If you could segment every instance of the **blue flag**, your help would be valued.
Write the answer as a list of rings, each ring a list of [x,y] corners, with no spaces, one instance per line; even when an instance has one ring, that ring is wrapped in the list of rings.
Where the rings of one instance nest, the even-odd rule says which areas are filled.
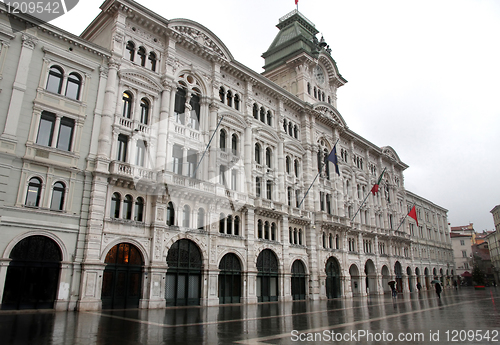
[[[332,150],[327,159],[334,164],[335,168],[335,172],[340,176],[339,168],[338,164],[338,160],[336,150],[336,146],[335,144]]]

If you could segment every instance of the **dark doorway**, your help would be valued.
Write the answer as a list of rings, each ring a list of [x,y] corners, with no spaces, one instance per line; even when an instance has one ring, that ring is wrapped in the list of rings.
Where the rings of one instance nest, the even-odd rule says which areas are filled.
[[[241,298],[241,266],[240,262],[238,258],[235,254],[229,253],[224,256],[221,261],[219,265],[220,272],[218,277],[219,299],[220,304],[232,303],[239,303]]]
[[[330,257],[326,264],[326,293],[328,299],[337,298],[341,296],[341,287],[340,276],[341,278],[340,271],[340,266],[338,262],[334,257]]]
[[[102,295],[102,309],[114,309],[139,308],[139,301],[141,297],[141,292],[143,261],[141,253],[135,246],[126,243],[122,243],[113,247],[106,256],[105,260],[106,266],[103,275]]]
[[[402,293],[403,291],[403,286],[402,271],[402,267],[399,261],[396,261],[394,269],[396,281],[396,288],[398,293]]]
[[[306,274],[304,264],[299,260],[295,260],[292,266],[291,274],[292,272],[291,281],[291,291],[293,300],[305,300],[306,296]]]
[[[197,245],[193,242],[185,238],[174,243],[168,252],[167,260],[168,268],[166,276],[166,293],[165,291],[166,305],[169,306],[200,305],[202,266],[202,258],[201,253]]]
[[[59,283],[60,269],[62,255],[59,246],[51,239],[47,237],[38,235],[28,237],[22,240],[13,248],[9,257],[12,260],[8,266],[3,297],[2,304],[2,309],[53,309]]]
[[[278,278],[279,270],[278,261],[273,251],[269,249],[264,249],[259,255],[257,259],[257,268],[258,272],[257,277],[257,292],[258,302],[277,301],[278,299]]]

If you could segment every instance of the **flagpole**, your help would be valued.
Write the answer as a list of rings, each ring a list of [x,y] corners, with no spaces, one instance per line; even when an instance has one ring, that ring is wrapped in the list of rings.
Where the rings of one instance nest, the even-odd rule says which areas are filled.
[[[368,197],[371,192],[371,190],[366,196],[363,201],[359,207],[357,211],[351,220],[351,222],[354,221],[354,220],[356,216],[359,212],[361,208],[364,204]]]
[[[398,227],[395,231],[398,231],[401,226],[405,220],[409,213],[408,211]],[[412,207],[411,206],[410,210],[417,205],[416,204],[415,202]]]
[[[305,199],[309,191],[314,183],[321,172],[324,166],[327,162],[323,162],[316,176],[310,185],[304,196],[301,201],[297,207],[297,208],[301,208],[300,207]],[[333,150],[338,142],[340,138],[338,138],[332,149]]]
[[[202,156],[195,169],[193,173],[193,177],[196,178],[196,173],[211,143],[217,131],[217,130],[221,123],[224,117],[224,115],[222,115],[222,116],[208,143],[205,150],[204,151]]]
[[[371,190],[370,190],[367,195],[364,199],[362,203],[359,207],[357,211],[351,220],[351,222],[354,221],[354,220],[356,216],[359,212],[361,208],[364,204],[366,201],[368,197],[371,192]],[[383,171],[381,174],[382,177],[386,169],[385,167]]]

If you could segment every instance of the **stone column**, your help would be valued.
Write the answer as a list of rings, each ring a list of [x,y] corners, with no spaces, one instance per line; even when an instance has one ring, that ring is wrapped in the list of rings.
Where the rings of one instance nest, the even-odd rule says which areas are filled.
[[[24,103],[24,97],[27,86],[27,81],[29,73],[34,49],[39,40],[33,36],[23,33],[22,36],[22,45],[21,52],[19,57],[17,70],[14,82],[12,86],[12,92],[3,133],[0,137],[0,139],[11,142],[11,145],[15,145],[17,142],[17,130],[21,113],[21,109]],[[13,152],[15,146],[9,146]]]

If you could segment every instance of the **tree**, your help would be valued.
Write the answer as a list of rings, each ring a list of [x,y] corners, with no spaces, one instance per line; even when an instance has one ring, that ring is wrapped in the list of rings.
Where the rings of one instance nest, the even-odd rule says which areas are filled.
[[[472,279],[475,283],[477,285],[484,285],[484,273],[480,268],[478,264],[476,263],[473,268],[472,273]]]

